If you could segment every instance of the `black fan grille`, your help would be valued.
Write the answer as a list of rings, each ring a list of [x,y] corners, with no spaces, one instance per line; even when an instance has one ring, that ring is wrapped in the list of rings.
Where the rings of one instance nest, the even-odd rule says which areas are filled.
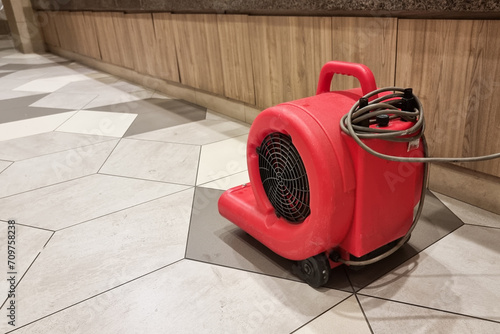
[[[277,215],[283,217],[290,222],[297,223],[302,222],[310,213],[310,195],[307,174],[302,160],[290,137],[281,133],[276,132],[270,134],[264,138],[261,145],[258,149],[260,174],[263,186],[268,198],[275,209]]]

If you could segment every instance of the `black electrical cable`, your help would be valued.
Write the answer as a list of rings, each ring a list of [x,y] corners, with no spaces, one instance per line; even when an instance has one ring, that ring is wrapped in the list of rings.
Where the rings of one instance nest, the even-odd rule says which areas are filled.
[[[424,175],[419,204],[411,226],[407,233],[403,236],[395,246],[382,254],[367,260],[347,260],[340,258],[336,261],[349,265],[360,266],[371,264],[386,258],[395,252],[408,241],[420,217],[423,207],[428,179],[428,162],[467,162],[488,160],[500,158],[500,153],[482,156],[462,158],[442,158],[428,157],[428,149],[424,134],[425,126],[423,108],[418,98],[413,94],[412,90],[395,87],[388,87],[379,89],[371,92],[355,103],[348,113],[341,120],[340,125],[342,130],[349,135],[367,152],[380,158],[393,161],[405,162],[424,163]],[[376,151],[367,146],[361,139],[381,139],[391,141],[420,143],[421,138],[424,146],[424,158],[390,156]],[[384,115],[390,119],[400,118],[405,121],[414,122],[412,126],[406,130],[389,130],[382,127],[369,127],[370,124],[376,124],[378,115]],[[390,91],[394,92],[368,102],[370,98],[380,93]]]

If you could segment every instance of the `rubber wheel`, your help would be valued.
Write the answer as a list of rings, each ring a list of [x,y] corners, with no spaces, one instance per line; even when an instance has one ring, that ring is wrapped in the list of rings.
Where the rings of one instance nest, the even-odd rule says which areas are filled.
[[[298,266],[300,271],[300,275],[303,280],[309,285],[314,288],[318,288],[322,286],[328,282],[330,273],[330,268],[329,263],[327,258],[324,254],[320,254],[298,262]]]

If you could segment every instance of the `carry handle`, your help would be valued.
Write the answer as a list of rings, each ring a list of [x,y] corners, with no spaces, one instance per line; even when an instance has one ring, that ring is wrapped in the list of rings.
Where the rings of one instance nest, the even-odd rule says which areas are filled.
[[[377,89],[375,79],[371,70],[363,64],[339,61],[328,61],[322,68],[320,73],[316,95],[328,92],[330,91],[331,82],[334,74],[338,74],[350,76],[354,76],[360,82],[363,95],[365,95]],[[376,94],[372,99],[377,97]]]

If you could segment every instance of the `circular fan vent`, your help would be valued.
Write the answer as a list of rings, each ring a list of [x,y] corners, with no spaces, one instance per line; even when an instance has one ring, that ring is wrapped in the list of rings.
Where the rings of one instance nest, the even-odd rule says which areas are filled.
[[[263,139],[261,146],[257,150],[259,157],[259,166],[260,174],[263,186],[268,198],[275,209],[277,215],[283,217],[290,222],[298,223],[303,221],[310,213],[310,207],[309,203],[310,199],[308,179],[304,165],[297,150],[294,146],[290,137],[281,133],[276,132],[270,134]]]

